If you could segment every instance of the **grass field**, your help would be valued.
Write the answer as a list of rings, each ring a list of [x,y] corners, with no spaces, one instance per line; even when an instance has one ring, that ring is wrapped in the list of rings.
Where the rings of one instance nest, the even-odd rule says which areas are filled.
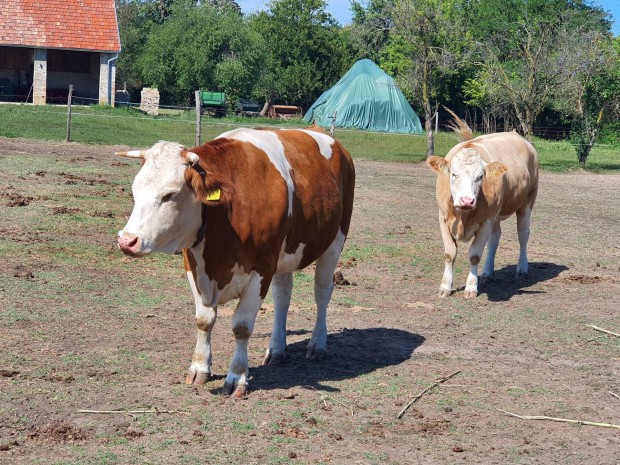
[[[92,106],[88,107],[74,107],[72,112],[71,141],[89,144],[112,145],[127,145],[133,147],[148,147],[158,140],[173,140],[193,147],[195,140],[194,112],[186,112],[179,115],[154,117],[146,116],[134,110]],[[426,149],[426,135],[399,135],[353,130],[337,130],[336,136],[356,159],[416,163],[425,159]],[[66,134],[66,107],[52,106],[0,105],[0,136],[15,138],[20,137],[41,140],[64,141]],[[535,140],[534,144],[539,154],[541,167],[549,171],[566,172],[579,170],[574,148],[567,142],[558,142]],[[219,119],[204,118],[201,123],[201,141],[207,141],[228,130],[241,126],[305,127],[301,120],[285,121],[280,120],[232,117]],[[587,169],[594,172],[620,172],[620,147],[595,146],[589,158]],[[458,141],[451,132],[438,132],[435,143],[436,154],[445,155]]]

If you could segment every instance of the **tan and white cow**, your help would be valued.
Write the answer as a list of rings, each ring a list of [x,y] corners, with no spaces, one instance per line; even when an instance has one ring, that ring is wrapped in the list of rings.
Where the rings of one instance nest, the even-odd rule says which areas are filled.
[[[256,316],[271,284],[274,303],[274,328],[263,364],[276,364],[284,361],[286,345],[286,322],[293,284],[292,272],[316,262],[315,280],[316,322],[307,350],[307,358],[319,358],[325,353],[327,337],[326,312],[333,288],[333,275],[348,232],[353,204],[355,174],[352,160],[341,144],[317,128],[301,130],[270,130],[238,129],[228,132],[201,146],[189,149],[175,143],[161,141],[146,151],[132,151],[118,154],[143,159],[143,164],[132,185],[135,206],[126,225],[118,234],[118,245],[127,255],[140,256],[154,252],[174,253],[182,250],[185,267],[195,301],[197,341],[186,383],[203,384],[210,378],[212,361],[211,332],[216,320],[218,305],[239,298],[232,320],[236,346],[225,382],[224,393],[242,397],[248,390],[248,341],[253,330]]]
[[[517,276],[528,274],[527,244],[530,232],[530,219],[538,188],[538,162],[536,152],[532,145],[515,132],[489,134],[473,138],[469,127],[457,117],[455,130],[464,140],[449,151],[445,158],[429,156],[427,163],[438,175],[436,185],[436,194],[439,210],[439,223],[445,251],[444,260],[445,266],[439,294],[442,298],[452,293],[454,263],[456,258],[458,241],[467,242],[473,238],[469,251],[470,269],[464,292],[465,298],[475,298],[478,293],[478,265],[485,247],[488,241],[487,256],[480,279],[481,284],[493,277],[494,261],[501,234],[500,222],[515,214],[517,218],[517,229],[520,251],[516,272]]]

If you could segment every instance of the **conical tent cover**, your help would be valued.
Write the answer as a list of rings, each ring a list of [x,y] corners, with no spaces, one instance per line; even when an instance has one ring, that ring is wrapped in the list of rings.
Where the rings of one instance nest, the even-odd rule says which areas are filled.
[[[308,123],[315,123],[320,126],[327,127],[331,126],[334,113],[336,111],[336,120],[335,127],[346,128],[356,128],[368,130],[395,133],[423,133],[419,118],[409,104],[393,79],[384,72],[372,61],[368,59],[364,59],[355,63],[343,77],[330,89],[322,94],[310,108],[303,120]]]

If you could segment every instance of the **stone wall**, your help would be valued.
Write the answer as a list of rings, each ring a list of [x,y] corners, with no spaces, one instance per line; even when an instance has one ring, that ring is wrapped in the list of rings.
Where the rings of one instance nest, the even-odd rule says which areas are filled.
[[[140,109],[146,113],[150,115],[158,115],[159,104],[160,98],[159,93],[157,88],[143,88],[141,92],[141,100]]]

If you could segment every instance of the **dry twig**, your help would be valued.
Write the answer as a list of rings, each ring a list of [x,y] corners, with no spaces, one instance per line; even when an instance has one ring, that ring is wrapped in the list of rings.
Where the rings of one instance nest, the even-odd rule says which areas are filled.
[[[401,410],[397,416],[397,419],[400,419],[409,408],[426,393],[455,376],[461,372],[461,370],[459,370],[443,378],[442,378],[426,388],[419,394],[415,397]]]
[[[545,420],[559,422],[569,423],[573,424],[593,426],[613,428],[620,429],[620,425],[587,421],[579,420],[566,419],[562,418],[557,418],[545,416],[527,416],[519,415],[500,409],[498,410],[507,414],[514,417],[525,420]]]
[[[611,391],[608,391],[609,393],[610,394],[617,399],[620,400],[620,396]]]
[[[587,326],[597,331],[610,335],[620,338],[620,334],[612,332],[602,328],[598,327],[594,325],[589,324],[585,326]]]
[[[326,394],[322,393],[314,387],[312,386],[303,386],[309,388],[310,388],[314,390],[320,395],[320,399],[319,400],[326,404],[326,400],[328,399],[346,408],[350,411],[351,415],[354,415],[354,412],[352,408],[344,403]]]
[[[123,410],[87,410],[83,409],[78,411],[78,413],[105,414],[124,414],[132,416],[136,414],[149,414],[153,413],[158,414],[176,414],[189,415],[189,412],[180,411],[176,410],[161,410],[154,407],[150,409]]]

